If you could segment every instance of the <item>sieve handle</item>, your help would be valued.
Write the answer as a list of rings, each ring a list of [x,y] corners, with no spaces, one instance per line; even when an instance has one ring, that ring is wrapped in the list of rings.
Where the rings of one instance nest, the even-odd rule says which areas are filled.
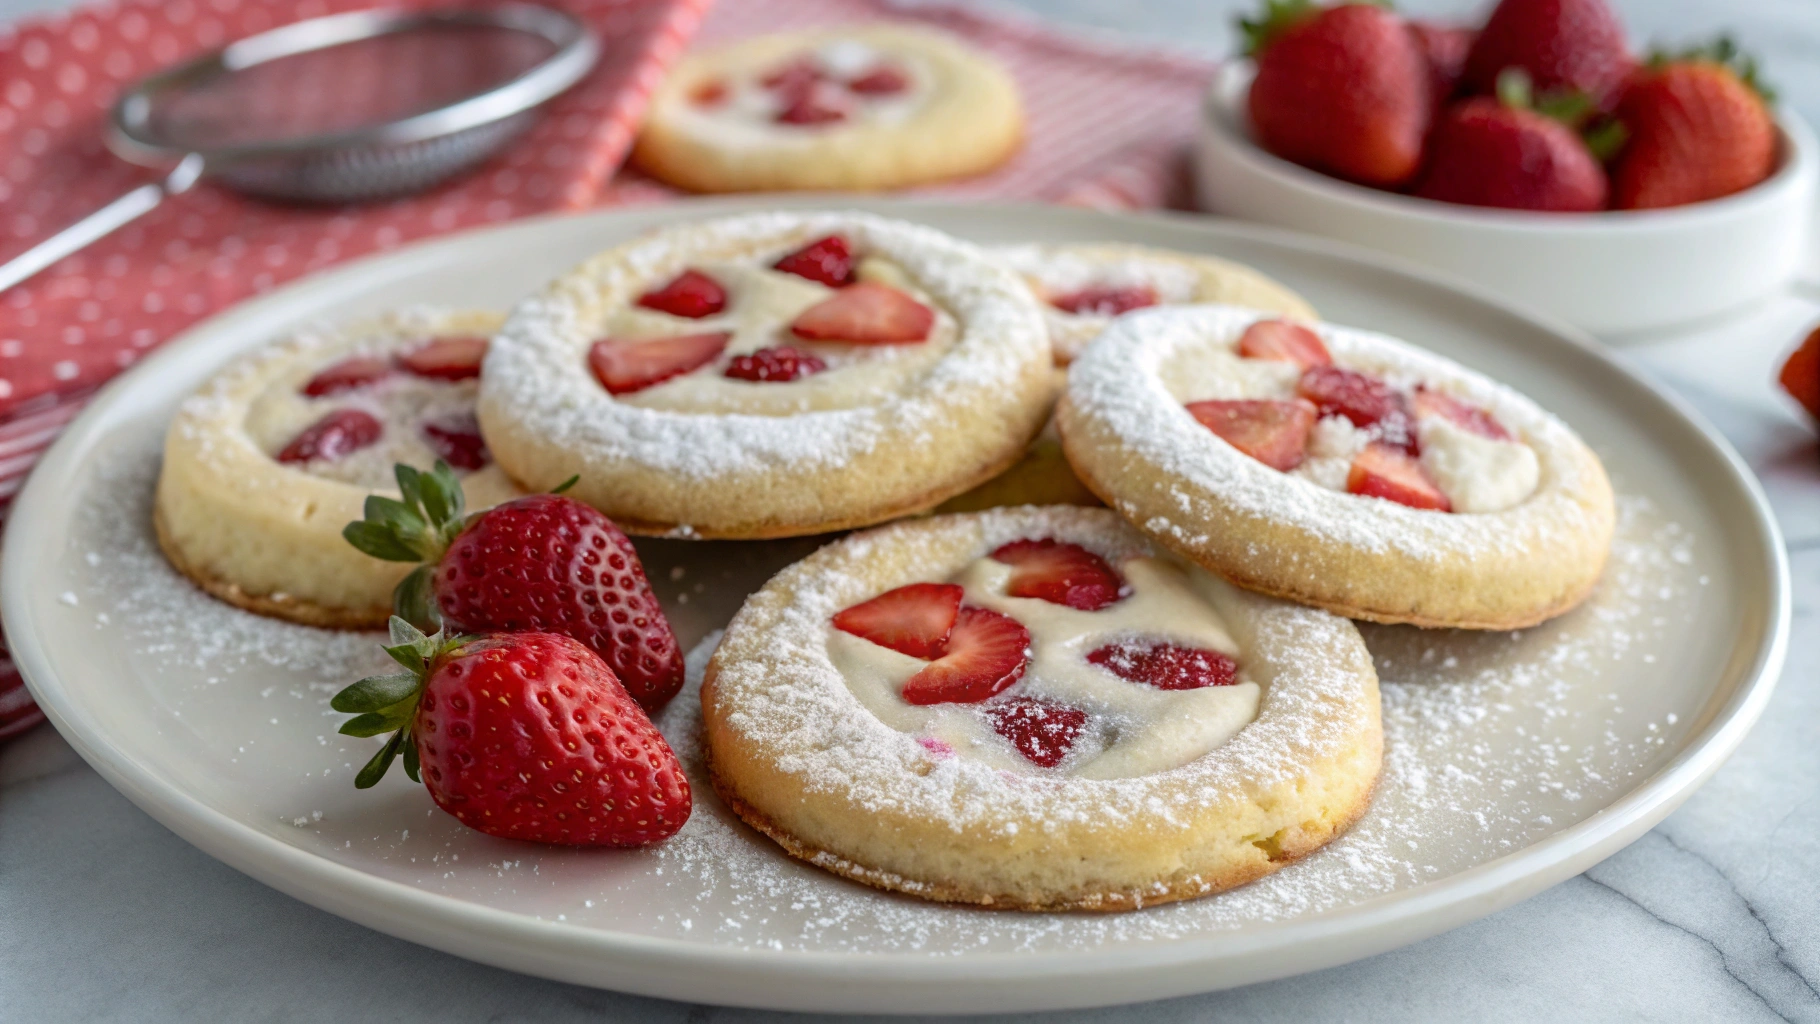
[[[204,161],[199,154],[189,154],[161,181],[140,186],[58,232],[0,266],[0,292],[4,292],[60,260],[74,253],[156,208],[165,197],[186,192],[201,177]]]

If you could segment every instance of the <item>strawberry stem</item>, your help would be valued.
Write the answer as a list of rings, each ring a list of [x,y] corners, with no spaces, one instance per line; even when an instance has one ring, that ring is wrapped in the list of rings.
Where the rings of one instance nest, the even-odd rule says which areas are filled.
[[[1262,16],[1255,19],[1240,17],[1236,23],[1245,42],[1244,55],[1256,57],[1278,37],[1299,21],[1315,12],[1317,7],[1313,0],[1266,0]]]
[[[370,494],[364,503],[364,519],[347,524],[342,535],[355,548],[372,557],[390,561],[426,563],[400,581],[393,594],[393,611],[418,628],[434,631],[440,628],[440,615],[432,591],[433,566],[465,527],[465,498],[458,478],[444,461],[438,460],[427,474],[405,464],[394,465],[401,498]]]
[[[1730,70],[1766,104],[1773,104],[1778,96],[1777,90],[1762,76],[1760,64],[1754,55],[1744,52],[1731,35],[1723,33],[1708,42],[1687,47],[1675,52],[1658,47],[1651,50],[1645,64],[1654,71],[1672,63],[1705,62],[1718,64]]]
[[[340,726],[339,733],[362,738],[391,733],[386,743],[358,773],[354,784],[361,789],[372,788],[386,773],[392,763],[402,751],[406,775],[414,782],[419,781],[418,753],[411,731],[424,682],[437,659],[471,641],[468,636],[446,636],[439,630],[429,636],[396,615],[389,622],[392,644],[383,649],[408,671],[364,678],[338,692],[329,702],[333,710],[357,715]]]

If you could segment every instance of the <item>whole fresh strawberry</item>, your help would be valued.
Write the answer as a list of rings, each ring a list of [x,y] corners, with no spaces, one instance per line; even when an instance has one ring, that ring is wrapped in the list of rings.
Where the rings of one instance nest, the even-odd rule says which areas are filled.
[[[1455,103],[1444,111],[1431,136],[1428,163],[1412,191],[1418,197],[1475,206],[1555,212],[1585,212],[1605,209],[1610,186],[1605,171],[1584,139],[1569,124],[1527,105],[1523,89],[1510,85],[1521,72],[1510,73],[1502,99],[1474,98]]]
[[[1467,57],[1463,83],[1468,94],[1494,95],[1502,72],[1513,67],[1526,72],[1538,93],[1582,92],[1603,108],[1616,100],[1618,92],[1635,64],[1627,47],[1623,25],[1605,0],[1501,0],[1480,30]]]
[[[1463,76],[1467,58],[1477,34],[1470,28],[1429,21],[1411,20],[1408,26],[1426,60],[1429,71],[1431,99],[1436,107],[1442,106],[1453,97]]]
[[[459,481],[441,461],[427,474],[402,464],[395,467],[402,500],[370,495],[363,520],[348,524],[343,536],[363,553],[386,560],[426,563],[402,580],[394,595],[394,611],[419,628],[479,632],[543,631],[561,633],[580,641],[604,659],[626,689],[648,712],[659,710],[682,686],[682,654],[630,541],[602,512],[559,493],[526,496],[465,517]]]
[[[669,745],[595,652],[564,635],[538,632],[500,634],[488,637],[426,635],[394,616],[388,653],[408,671],[360,680],[331,699],[334,710],[356,714],[339,731],[354,736],[391,735],[355,779],[358,788],[373,787],[401,754],[407,776],[424,784],[437,805],[472,828],[502,838],[581,846],[638,846],[667,839],[684,825],[692,809],[690,787]]]
[[[1816,422],[1820,424],[1820,328],[1815,328],[1787,358],[1780,371],[1778,381],[1784,391],[1798,402]]]
[[[1615,206],[1626,209],[1670,207],[1719,198],[1753,186],[1770,176],[1776,164],[1777,131],[1767,104],[1767,90],[1758,82],[1754,62],[1740,56],[1729,40],[1723,39],[1709,47],[1672,57],[1657,57],[1634,77],[1618,107],[1617,116],[1630,136],[1613,170]]]
[[[1259,143],[1271,153],[1304,166],[1367,185],[1394,188],[1406,183],[1417,171],[1433,111],[1428,60],[1405,24],[1394,14],[1366,3],[1319,8],[1308,0],[1267,0],[1266,14],[1260,21],[1241,21],[1258,68],[1248,98],[1249,116]]]

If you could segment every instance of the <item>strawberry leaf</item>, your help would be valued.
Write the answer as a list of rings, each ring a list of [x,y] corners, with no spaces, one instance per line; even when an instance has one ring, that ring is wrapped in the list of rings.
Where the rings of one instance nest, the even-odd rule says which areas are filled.
[[[422,560],[418,551],[400,540],[393,531],[380,523],[362,520],[351,522],[343,529],[343,536],[353,547],[370,556],[387,561],[417,562]]]
[[[414,783],[421,782],[420,773],[419,753],[413,736],[407,734],[403,742],[403,768],[408,778]]]
[[[441,612],[435,597],[433,586],[436,567],[430,563],[419,566],[401,580],[393,592],[393,603],[394,613],[420,629],[441,630]]]
[[[430,473],[419,475],[421,506],[430,525],[443,535],[441,547],[446,548],[447,544],[459,530],[464,518],[465,501],[459,480],[444,460],[438,460]]]
[[[439,460],[428,474],[404,464],[394,465],[400,498],[371,494],[364,503],[362,520],[347,525],[342,535],[356,550],[386,561],[436,562],[465,525],[464,512],[465,501],[459,480],[445,462]]]
[[[1311,0],[1266,0],[1262,16],[1254,19],[1241,17],[1237,22],[1241,36],[1245,42],[1244,53],[1248,56],[1257,56],[1285,31],[1298,22],[1316,12],[1318,6]]]
[[[372,788],[383,777],[402,746],[406,735],[403,730],[396,731],[377,754],[361,769],[356,778],[356,787],[360,789]]]
[[[1531,109],[1534,105],[1533,81],[1527,71],[1520,67],[1513,66],[1505,68],[1498,74],[1496,82],[1496,96],[1501,105],[1514,109]]]
[[[550,494],[561,494],[570,489],[579,482],[580,474],[575,474],[555,487],[551,489]]]
[[[391,642],[396,646],[416,646],[429,639],[423,632],[408,621],[394,615],[388,621],[388,631]]]
[[[410,671],[421,674],[426,670],[425,658],[415,645],[409,644],[384,647],[384,651],[396,661]]]
[[[364,678],[344,689],[332,698],[330,704],[334,710],[345,713],[377,712],[402,702],[416,695],[421,681],[417,675],[410,673],[398,673]]]
[[[359,737],[369,737],[399,730],[410,723],[410,713],[401,714],[390,708],[384,711],[362,714],[343,723],[338,732],[344,735]]]
[[[1592,155],[1602,162],[1608,162],[1614,158],[1629,139],[1629,130],[1623,123],[1612,117],[1595,123],[1583,133],[1583,139]]]

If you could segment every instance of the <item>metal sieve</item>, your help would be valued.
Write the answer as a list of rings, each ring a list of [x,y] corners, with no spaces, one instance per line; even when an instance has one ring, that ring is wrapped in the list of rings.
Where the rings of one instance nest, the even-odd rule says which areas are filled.
[[[584,24],[560,11],[521,2],[481,8],[422,11],[372,10],[315,18],[261,33],[143,80],[121,97],[112,110],[107,145],[120,158],[164,172],[162,180],[138,187],[0,266],[1,292],[155,208],[165,197],[186,191],[205,175],[245,194],[283,202],[342,204],[380,199],[420,191],[486,158],[533,122],[537,108],[581,79],[595,64],[600,46]]]

